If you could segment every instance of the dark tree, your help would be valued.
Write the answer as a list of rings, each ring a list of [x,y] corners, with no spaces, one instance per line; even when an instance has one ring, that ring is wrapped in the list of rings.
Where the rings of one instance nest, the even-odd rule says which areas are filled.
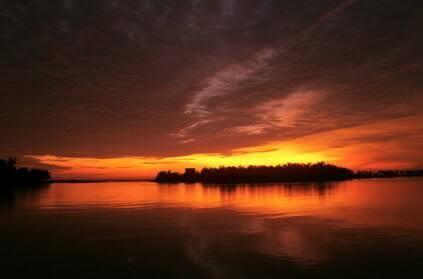
[[[223,167],[215,168],[205,168],[199,173],[188,168],[185,173],[181,175],[172,171],[164,172],[160,172],[156,178],[156,182],[193,182],[216,183],[258,183],[308,181],[325,181],[350,179],[354,177],[354,172],[348,169],[339,167],[321,162],[316,164],[289,164],[274,166]]]
[[[6,160],[0,160],[0,183],[7,186],[20,186],[33,185],[43,183],[49,181],[51,177],[49,172],[45,170],[35,169],[21,168],[17,168],[16,165],[17,161],[16,158],[9,158]]]
[[[309,182],[334,181],[352,179],[377,178],[408,177],[419,176],[423,176],[423,170],[394,170],[362,171],[355,172],[346,168],[336,166],[322,162],[318,163],[312,164],[289,163],[284,165],[270,166],[260,166],[236,167],[232,166],[215,168],[203,168],[199,174],[195,169],[187,169],[183,175],[176,172],[160,172],[157,176],[155,180],[160,183],[171,183],[186,182],[191,183],[196,182],[200,182],[216,184],[241,183],[263,183],[286,182]]]

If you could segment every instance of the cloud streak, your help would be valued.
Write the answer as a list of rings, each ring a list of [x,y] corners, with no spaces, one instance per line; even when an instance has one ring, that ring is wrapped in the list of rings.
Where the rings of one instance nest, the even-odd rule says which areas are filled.
[[[202,89],[194,93],[191,101],[185,106],[185,114],[192,114],[198,117],[206,117],[210,112],[207,106],[207,101],[213,98],[220,97],[235,92],[241,88],[248,79],[261,79],[263,74],[262,71],[267,70],[272,60],[276,55],[276,50],[272,48],[266,48],[256,53],[249,59],[245,62],[238,64],[232,64],[225,67],[205,80],[202,85]]]
[[[256,116],[257,122],[250,125],[237,127],[233,130],[237,132],[249,135],[256,135],[261,134],[273,129],[290,128],[294,128],[313,115],[313,111],[320,103],[326,94],[321,92],[311,91],[299,91],[288,95],[287,97],[268,101],[265,102],[252,109],[251,113]]]
[[[216,107],[210,108],[207,103],[213,99],[236,93],[240,94],[241,90],[253,81],[273,80],[275,77],[270,74],[272,70],[272,62],[282,59],[281,55],[298,42],[307,38],[313,32],[327,21],[341,13],[356,2],[356,0],[341,1],[337,6],[324,12],[311,24],[304,28],[287,42],[278,43],[271,47],[264,48],[258,51],[248,59],[237,64],[231,64],[224,67],[204,80],[200,82],[200,89],[194,93],[189,103],[185,105],[184,113],[199,118],[207,118]],[[236,127],[235,130],[248,135],[257,135],[269,129],[272,124],[264,123],[241,127]],[[292,115],[285,115],[283,121],[279,115],[279,124],[275,127],[284,127],[283,122],[288,123],[290,118],[296,117],[292,114],[299,114],[292,109],[288,112]],[[181,130],[187,129],[192,130],[195,128],[191,125]],[[231,2],[226,4],[233,7],[234,3]],[[287,99],[283,102],[290,102],[295,101]],[[291,106],[294,104],[281,104],[285,106]],[[263,105],[272,106],[271,102]],[[272,105],[279,105],[276,102]],[[271,111],[275,108],[269,108]],[[266,110],[265,106],[262,110]]]

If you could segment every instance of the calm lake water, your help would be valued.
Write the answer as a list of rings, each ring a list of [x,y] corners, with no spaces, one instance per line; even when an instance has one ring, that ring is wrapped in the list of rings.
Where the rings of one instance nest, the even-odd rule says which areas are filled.
[[[3,278],[43,277],[48,278],[423,278],[423,178],[359,180],[327,184],[297,184],[241,185],[234,187],[204,186],[200,184],[159,185],[145,182],[127,183],[56,184],[40,189],[1,193],[0,198],[0,265]]]

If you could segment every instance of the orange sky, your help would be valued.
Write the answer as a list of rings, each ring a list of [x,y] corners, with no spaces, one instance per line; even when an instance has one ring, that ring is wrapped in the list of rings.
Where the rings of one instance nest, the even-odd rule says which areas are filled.
[[[13,1],[1,8],[6,17],[0,37],[7,50],[0,53],[5,63],[0,76],[0,158],[16,157],[22,166],[49,169],[55,178],[83,179],[118,178],[152,178],[160,170],[226,165],[271,165],[289,162],[310,162],[323,161],[355,169],[398,168],[423,168],[423,86],[422,17],[417,1],[360,1],[356,0],[306,1],[244,1],[214,0],[162,1],[140,0],[128,5],[127,1],[64,1],[31,1]]]
[[[94,178],[99,179],[122,178],[152,178],[159,170],[171,170],[180,171],[187,167],[193,167],[200,168],[208,166],[235,165],[273,165],[291,162],[316,162],[323,161],[355,169],[411,168],[418,167],[420,162],[413,159],[423,150],[423,146],[415,143],[423,143],[423,125],[418,117],[408,117],[392,121],[383,121],[372,124],[358,126],[330,131],[311,135],[288,141],[273,141],[262,145],[236,149],[227,154],[219,153],[189,154],[184,156],[168,157],[133,157],[99,158],[62,157],[47,155],[41,156],[28,156],[42,164],[46,164],[54,167],[53,175],[57,178]]]

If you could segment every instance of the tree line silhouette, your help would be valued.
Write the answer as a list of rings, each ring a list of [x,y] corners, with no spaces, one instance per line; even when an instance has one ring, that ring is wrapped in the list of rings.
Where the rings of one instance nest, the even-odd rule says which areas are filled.
[[[387,177],[398,177],[423,176],[423,170],[395,170],[373,171],[361,171],[355,172],[349,169],[322,162],[317,163],[308,163],[304,164],[300,163],[290,163],[282,165],[272,166],[251,166],[245,167],[241,166],[237,167],[232,166],[213,168],[204,168],[199,172],[191,168],[185,170],[185,173],[181,174],[177,172],[167,171],[160,171],[154,181],[161,183],[178,183],[180,182],[193,183],[197,182],[223,184],[232,183],[264,183],[287,182],[308,182],[337,181],[353,179],[378,178]]]
[[[419,169],[421,170],[387,170],[367,171],[359,171],[355,173],[355,178],[361,179],[370,178],[384,178],[405,177],[418,177],[423,176],[423,169]]]
[[[16,165],[17,161],[16,158],[9,158],[5,160],[0,160],[0,184],[8,186],[21,186],[34,185],[49,181],[51,177],[50,173],[46,170],[25,168],[17,168]]]
[[[232,166],[215,168],[203,168],[199,173],[192,169],[187,169],[183,175],[176,172],[160,172],[155,179],[158,182],[194,182],[217,183],[260,183],[283,182],[296,182],[319,181],[333,181],[350,179],[354,177],[354,172],[348,169],[321,162],[320,163],[310,164],[289,163],[284,165],[270,166],[251,166],[245,167],[241,166],[237,167]]]

